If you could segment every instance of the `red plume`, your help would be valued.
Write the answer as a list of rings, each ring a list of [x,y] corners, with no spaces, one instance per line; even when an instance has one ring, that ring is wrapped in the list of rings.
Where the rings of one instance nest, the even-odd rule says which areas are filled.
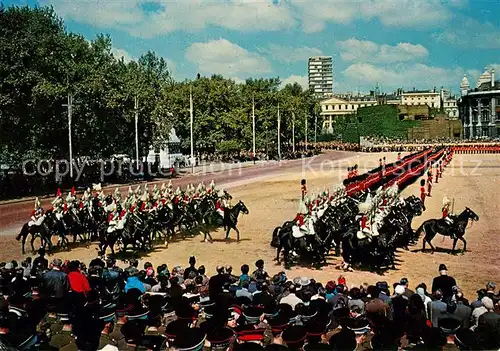
[[[122,218],[126,213],[127,212],[123,209],[122,209],[119,217],[120,217],[121,220]]]
[[[74,185],[71,189],[71,194],[74,195],[75,195],[76,192],[75,189]]]
[[[79,206],[81,210],[82,208],[83,210],[84,204],[82,201]]]
[[[59,187],[57,190],[56,196],[59,197],[61,196],[61,190]]]
[[[129,210],[130,213],[133,213],[134,209],[134,206],[132,205]]]
[[[67,212],[67,205],[65,202],[64,207],[64,212]]]

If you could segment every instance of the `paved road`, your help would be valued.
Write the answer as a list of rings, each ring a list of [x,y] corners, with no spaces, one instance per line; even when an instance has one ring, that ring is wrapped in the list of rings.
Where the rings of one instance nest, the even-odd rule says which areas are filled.
[[[214,180],[217,186],[227,188],[252,181],[262,177],[273,176],[290,171],[299,170],[305,166],[311,169],[318,169],[330,161],[338,160],[355,155],[355,153],[335,151],[331,151],[324,154],[319,155],[309,159],[290,160],[278,162],[271,162],[222,171],[190,175],[186,175],[172,180],[172,184],[174,188],[180,187],[182,188],[191,183],[195,185],[202,181],[208,185],[211,180]],[[24,223],[28,220],[34,205],[34,200],[29,200],[13,203],[0,205],[0,235],[16,235]],[[43,208],[48,208],[53,198],[47,198],[40,201]],[[110,187],[103,190],[107,194],[113,193],[116,187]],[[123,193],[129,186],[119,186]],[[161,184],[164,180],[148,183],[151,184]]]

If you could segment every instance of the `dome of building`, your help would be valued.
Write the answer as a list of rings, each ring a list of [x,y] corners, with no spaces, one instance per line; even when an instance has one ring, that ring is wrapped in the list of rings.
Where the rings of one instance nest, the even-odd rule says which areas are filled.
[[[461,81],[460,87],[463,88],[469,88],[470,86],[467,76],[466,77],[465,73]]]
[[[486,67],[485,70],[481,76],[479,78],[476,84],[476,88],[478,88],[484,83],[490,83],[491,81],[491,74]]]

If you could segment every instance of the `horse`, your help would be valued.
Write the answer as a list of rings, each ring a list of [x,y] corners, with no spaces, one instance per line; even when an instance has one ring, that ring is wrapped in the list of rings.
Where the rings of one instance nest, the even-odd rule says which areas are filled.
[[[225,240],[229,240],[229,233],[232,228],[237,234],[237,241],[240,242],[240,233],[237,226],[238,219],[240,212],[244,214],[249,214],[249,211],[245,204],[240,200],[234,207],[230,208],[225,208],[224,212],[224,216],[222,220],[222,225],[226,231]],[[208,229],[205,230],[204,237],[205,242],[208,236],[211,242],[213,240],[210,234]]]
[[[466,228],[468,224],[469,220],[478,221],[479,217],[474,211],[467,207],[457,216],[450,216],[452,221],[451,225],[447,218],[435,219],[430,219],[423,222],[416,232],[418,237],[422,232],[424,233],[423,246],[422,251],[425,251],[426,242],[431,246],[432,253],[434,253],[435,249],[431,242],[434,237],[438,234],[451,237],[454,233],[452,252],[455,252],[456,243],[459,239],[464,243],[463,252],[465,252],[467,243],[464,237]]]

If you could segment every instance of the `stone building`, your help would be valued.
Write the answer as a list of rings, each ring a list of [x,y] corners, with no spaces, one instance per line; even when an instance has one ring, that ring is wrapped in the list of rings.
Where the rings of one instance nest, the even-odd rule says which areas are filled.
[[[462,79],[460,87],[461,93],[461,97],[458,102],[459,112],[460,119],[463,125],[464,133],[464,137],[469,139],[481,137],[486,138],[495,138],[500,136],[500,82],[495,80],[495,74],[494,69],[488,70],[487,68],[477,81],[475,89],[471,89],[468,79],[465,75]]]

